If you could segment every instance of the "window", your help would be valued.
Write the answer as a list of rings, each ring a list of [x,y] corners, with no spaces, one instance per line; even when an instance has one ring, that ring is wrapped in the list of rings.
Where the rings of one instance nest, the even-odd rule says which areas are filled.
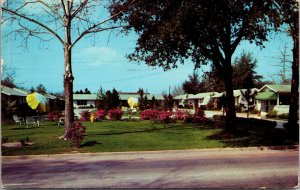
[[[77,105],[87,105],[87,100],[77,100]]]

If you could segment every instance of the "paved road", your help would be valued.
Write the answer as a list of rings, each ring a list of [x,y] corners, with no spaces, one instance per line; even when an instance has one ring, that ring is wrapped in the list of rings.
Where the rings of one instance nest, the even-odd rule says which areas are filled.
[[[288,150],[276,150],[251,148],[249,149],[218,149],[171,151],[139,152],[115,153],[81,154],[46,155],[38,156],[2,157],[2,182],[4,187],[11,188],[225,188],[260,188],[264,187],[269,188],[290,188],[295,187],[298,183],[298,167],[299,154],[298,149]]]

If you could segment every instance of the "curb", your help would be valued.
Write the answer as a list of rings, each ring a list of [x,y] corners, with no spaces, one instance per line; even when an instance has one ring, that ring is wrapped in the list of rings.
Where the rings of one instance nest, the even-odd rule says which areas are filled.
[[[74,152],[58,154],[50,154],[30,155],[6,156],[2,156],[2,158],[9,159],[21,158],[23,159],[30,158],[45,157],[49,158],[50,157],[74,156],[93,156],[100,155],[107,156],[128,155],[139,154],[143,154],[170,153],[182,153],[192,151],[207,152],[236,151],[256,151],[254,150],[266,151],[279,150],[277,151],[295,150],[299,150],[299,145],[289,145],[285,146],[270,146],[250,147],[237,147],[217,148],[193,149],[179,150],[167,150],[147,151],[138,151],[118,152],[86,152],[84,153]]]

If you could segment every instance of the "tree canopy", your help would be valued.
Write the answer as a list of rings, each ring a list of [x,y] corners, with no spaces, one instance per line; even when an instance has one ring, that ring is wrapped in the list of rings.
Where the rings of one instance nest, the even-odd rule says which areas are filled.
[[[147,3],[140,1],[135,2],[133,8],[126,13],[118,15],[119,22],[126,24],[125,31],[134,30],[139,36],[135,51],[128,56],[132,60],[143,61],[150,66],[159,66],[166,69],[176,68],[179,63],[183,63],[189,58],[192,60],[196,68],[211,61],[213,65],[223,77],[226,89],[226,131],[234,129],[235,116],[236,118],[233,94],[232,75],[232,56],[240,42],[246,40],[262,46],[263,42],[267,40],[267,34],[270,29],[276,29],[280,23],[273,21],[279,18],[277,9],[272,0],[266,1],[244,0],[235,1],[229,0],[191,0],[187,1],[183,0],[174,1],[170,0],[161,1],[155,0],[148,0]],[[131,2],[127,0],[117,0],[110,8],[112,15],[129,4]]]

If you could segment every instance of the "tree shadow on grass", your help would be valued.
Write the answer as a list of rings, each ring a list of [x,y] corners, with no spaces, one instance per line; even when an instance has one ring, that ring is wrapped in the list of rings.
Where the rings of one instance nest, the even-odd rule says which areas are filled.
[[[157,127],[154,125],[152,126],[147,129],[140,130],[124,131],[112,132],[114,131],[103,133],[95,133],[87,135],[88,136],[94,136],[111,135],[119,135],[126,134],[139,133],[150,132],[161,131],[174,128],[178,128],[182,126],[178,125],[167,125],[164,127]]]
[[[230,147],[243,147],[269,146],[294,145],[299,144],[299,140],[292,139],[290,137],[285,129],[279,129],[275,128],[276,124],[277,123],[260,120],[246,119],[237,118],[237,125],[236,130],[232,133],[228,133],[222,130],[211,135],[206,138],[209,140],[219,140],[227,146]]]
[[[96,141],[88,141],[79,146],[82,147],[88,147],[96,145],[100,145],[103,143],[99,143]]]

